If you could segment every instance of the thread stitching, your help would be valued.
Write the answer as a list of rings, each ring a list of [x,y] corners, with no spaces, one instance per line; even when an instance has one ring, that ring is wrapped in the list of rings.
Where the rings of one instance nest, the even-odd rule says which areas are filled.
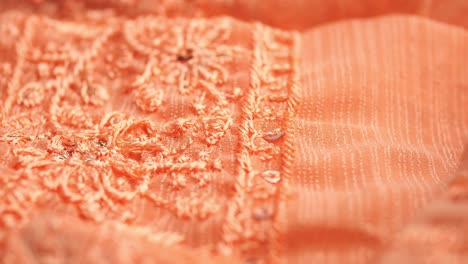
[[[5,227],[20,227],[28,218],[28,214],[38,201],[56,192],[64,203],[75,207],[82,217],[95,221],[113,219],[128,223],[135,221],[139,200],[145,200],[164,208],[181,218],[204,219],[222,209],[213,179],[224,171],[221,160],[213,152],[230,131],[233,125],[232,109],[242,92],[231,87],[231,79],[225,65],[234,63],[236,58],[247,52],[245,48],[227,43],[232,32],[230,19],[173,19],[146,17],[123,21],[111,18],[94,27],[84,24],[58,21],[42,17],[20,18],[7,31],[20,31],[16,26],[25,21],[23,36],[18,42],[15,69],[8,64],[2,64],[2,70],[10,72],[7,95],[2,112],[2,134],[0,141],[5,143],[11,157],[7,163],[12,170],[10,176],[2,177],[2,196],[6,197],[0,207],[1,225]],[[146,115],[168,105],[164,90],[177,89],[180,98],[186,98],[193,111],[175,119],[170,118],[165,122],[154,122]],[[125,82],[121,77],[119,86],[132,100],[141,113],[132,116],[119,111],[104,113],[109,104],[109,89],[118,76],[134,76],[133,82]],[[158,182],[167,190],[162,193],[147,192]],[[55,38],[43,39],[39,28]]]
[[[280,255],[280,246],[276,243],[281,232],[279,228],[284,226],[285,202],[288,196],[287,182],[290,176],[294,150],[293,136],[294,130],[292,126],[294,112],[299,101],[298,88],[297,48],[298,42],[296,33],[274,30],[257,23],[252,33],[253,52],[250,73],[250,86],[243,102],[241,124],[239,131],[239,145],[238,158],[239,168],[235,186],[236,193],[229,203],[225,221],[223,225],[223,239],[219,246],[219,250],[225,254],[231,254],[234,249],[238,249],[251,260],[267,255],[270,261]],[[262,171],[262,168],[277,161],[279,167]],[[259,253],[259,248],[265,254]]]
[[[170,19],[150,16],[127,20],[112,17],[103,21],[93,21],[89,24],[58,21],[42,17],[4,16],[5,20],[12,19],[13,23],[0,25],[0,30],[11,32],[12,38],[1,43],[0,50],[12,50],[12,43],[17,42],[17,56],[1,66],[0,84],[8,82],[7,97],[2,99],[0,149],[4,147],[8,157],[2,159],[8,174],[0,179],[2,200],[0,204],[0,227],[21,227],[37,204],[51,202],[58,197],[61,203],[73,208],[81,217],[97,222],[116,220],[120,223],[134,224],[142,201],[163,208],[182,219],[206,219],[216,213],[225,216],[221,226],[222,236],[218,248],[221,253],[230,254],[235,247],[248,257],[269,256],[272,260],[281,254],[281,245],[277,243],[284,227],[288,185],[294,154],[294,139],[293,119],[298,100],[298,42],[296,33],[274,30],[260,24],[254,24],[250,48],[233,42],[234,27],[230,19]],[[238,132],[238,149],[232,151],[237,157],[237,172],[234,183],[228,182],[228,188],[233,187],[235,192],[217,195],[225,190],[215,179],[222,179],[226,167],[217,151],[221,145],[235,137]],[[251,56],[249,75],[251,85],[246,89],[235,86],[233,65],[245,55]],[[173,94],[187,106],[188,111],[167,116]],[[110,98],[116,91],[127,100],[115,110]],[[43,35],[54,36],[45,40]]]

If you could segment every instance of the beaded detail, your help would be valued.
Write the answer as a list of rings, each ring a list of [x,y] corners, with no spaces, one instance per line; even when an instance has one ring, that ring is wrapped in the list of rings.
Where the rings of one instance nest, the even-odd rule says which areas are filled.
[[[291,91],[297,72],[294,62],[297,43],[294,33],[273,30],[261,25],[253,26],[225,18],[209,19],[171,19],[155,17],[141,17],[130,20],[115,17],[83,23],[66,22],[40,17],[7,14],[0,17],[0,90],[1,94],[0,165],[4,176],[0,178],[0,227],[5,228],[18,227],[29,221],[32,211],[56,205],[93,222],[112,220],[125,224],[149,225],[149,221],[141,220],[141,207],[165,210],[180,219],[201,220],[211,218],[221,219],[218,226],[222,234],[218,242],[218,248],[231,249],[234,245],[243,244],[242,251],[246,254],[253,248],[264,247],[267,252],[273,248],[267,243],[275,236],[269,231],[278,219],[278,198],[284,190],[284,152],[288,152],[288,125],[291,109],[296,103]],[[242,41],[244,37],[252,38],[252,42]]]

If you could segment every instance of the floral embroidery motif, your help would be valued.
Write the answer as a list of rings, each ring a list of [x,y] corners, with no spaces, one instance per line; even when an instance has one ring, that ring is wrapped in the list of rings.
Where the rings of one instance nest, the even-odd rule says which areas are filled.
[[[268,231],[277,219],[276,196],[281,196],[282,187],[287,181],[284,177],[282,152],[288,147],[288,128],[284,126],[291,103],[290,94],[296,69],[292,67],[296,44],[293,33],[272,30],[266,27],[234,26],[231,19],[171,19],[145,16],[131,21],[115,18],[90,24],[62,22],[41,17],[26,18],[20,16],[12,18],[12,23],[0,24],[0,29],[8,38],[0,40],[0,54],[16,54],[0,61],[1,108],[0,139],[0,155],[0,167],[6,175],[0,179],[0,195],[5,198],[0,202],[0,228],[22,225],[35,208],[40,210],[42,204],[55,205],[75,212],[82,217],[97,222],[111,220],[127,224],[149,224],[140,222],[141,208],[162,208],[179,218],[201,220],[217,215],[222,235],[219,248],[229,249],[233,244],[242,244],[246,252],[255,247],[268,247],[272,236]],[[251,42],[235,40],[235,34],[253,37],[254,47],[249,46]],[[237,73],[238,65],[252,66],[250,72]]]
[[[168,23],[157,19],[144,18],[129,22],[124,26],[124,30],[127,42],[137,51],[150,57],[144,73],[133,83],[137,91],[153,89],[178,90],[181,95],[193,93],[196,89],[202,91],[204,97],[213,97],[217,106],[227,106],[226,95],[219,91],[229,78],[226,68],[227,64],[232,61],[235,53],[242,53],[242,48],[226,44],[232,31],[230,21],[226,19],[219,20],[214,24],[205,20],[175,20]],[[152,102],[148,99],[148,105],[139,104],[141,109],[148,112],[155,111],[150,106]]]
[[[3,112],[11,117],[2,121],[4,132],[0,140],[11,146],[12,166],[25,184],[11,189],[3,188],[3,195],[13,199],[10,204],[1,207],[2,225],[12,225],[14,221],[4,220],[7,215],[15,214],[16,219],[25,218],[30,205],[49,192],[58,194],[65,203],[75,206],[82,216],[97,221],[114,218],[127,222],[135,218],[133,203],[142,199],[166,208],[178,216],[186,218],[205,218],[221,209],[210,193],[203,190],[222,169],[221,161],[213,155],[211,147],[217,145],[230,130],[233,120],[228,100],[229,95],[227,66],[234,57],[234,53],[248,52],[239,46],[225,44],[231,33],[230,21],[224,18],[217,21],[195,20],[160,20],[156,18],[145,18],[122,22],[122,26],[108,24],[76,32],[68,24],[44,18],[33,18],[26,22],[23,29],[13,28],[8,30],[22,33],[16,61],[24,61],[22,68],[23,73],[16,88],[10,83],[7,101],[10,107]],[[176,89],[181,99],[187,97],[193,111],[175,119],[162,117],[155,121],[143,117],[133,117],[117,110],[106,114],[102,110],[109,105],[109,89],[116,86],[125,94],[128,90],[127,84],[131,87],[134,98],[133,103],[144,112],[155,112]],[[147,191],[159,184],[176,194],[192,188],[200,189],[189,197],[178,195],[169,196]],[[116,82],[118,71],[134,77],[132,83]],[[30,192],[36,193],[34,197],[20,199],[14,194]],[[55,37],[51,39],[43,39],[37,28]],[[22,108],[23,114],[16,115],[9,109]],[[193,149],[206,149],[193,155]],[[142,52],[144,45],[149,52]],[[116,57],[122,52],[123,58]],[[83,29],[84,25],[76,25]]]

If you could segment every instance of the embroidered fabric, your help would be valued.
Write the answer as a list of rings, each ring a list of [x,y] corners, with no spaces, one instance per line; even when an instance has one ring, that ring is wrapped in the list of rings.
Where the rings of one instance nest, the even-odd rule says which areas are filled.
[[[438,260],[464,263],[468,243],[463,235],[466,228],[465,200],[467,191],[461,155],[468,139],[467,101],[468,47],[466,4],[457,1],[315,0],[308,1],[100,0],[6,0],[0,2],[0,204],[0,263],[394,263]],[[417,14],[342,21],[305,30],[324,22],[345,18],[366,17],[393,12]],[[447,22],[442,24],[420,16]]]
[[[2,59],[2,95],[1,138],[4,176],[1,180],[0,224],[4,228],[18,228],[27,223],[35,210],[65,210],[97,224],[112,220],[122,224],[151,227],[152,218],[145,216],[145,212],[160,208],[181,219],[205,220],[214,219],[217,236],[207,244],[226,254],[232,254],[234,247],[245,254],[254,249],[267,256],[274,249],[270,244],[275,235],[270,227],[280,218],[278,205],[285,197],[284,193],[291,163],[293,147],[287,134],[297,101],[297,40],[294,33],[276,30],[257,24],[248,25],[228,18],[206,19],[172,19],[150,16],[127,20],[115,17],[78,23],[12,13],[1,17],[2,53],[8,56]]]

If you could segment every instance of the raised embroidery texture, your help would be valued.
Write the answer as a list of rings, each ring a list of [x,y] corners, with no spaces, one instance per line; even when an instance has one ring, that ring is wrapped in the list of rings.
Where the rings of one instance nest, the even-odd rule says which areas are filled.
[[[291,120],[298,102],[297,87],[297,36],[293,33],[276,30],[257,24],[253,32],[254,43],[250,87],[243,103],[240,133],[240,148],[238,154],[239,165],[236,186],[236,194],[229,203],[226,221],[223,226],[224,235],[221,249],[229,251],[230,247],[225,245],[236,245],[244,250],[245,254],[252,255],[254,260],[261,251],[270,252],[272,258],[279,251],[275,243],[275,233],[282,225],[282,215],[285,208],[280,208],[287,198],[287,179],[289,175],[293,152]]]
[[[31,212],[54,206],[75,213],[88,220],[98,222],[113,220],[124,224],[151,225],[151,219],[144,219],[142,209],[146,211],[161,208],[181,219],[201,220],[211,218],[216,219],[220,235],[218,247],[221,253],[229,253],[236,244],[246,254],[259,247],[263,253],[274,250],[272,228],[279,219],[278,204],[282,201],[288,173],[283,167],[290,162],[289,123],[296,95],[291,96],[297,73],[294,62],[297,43],[293,33],[278,31],[259,25],[253,26],[227,19],[171,19],[156,17],[141,17],[130,21],[114,17],[83,23],[58,21],[42,17],[28,17],[9,15],[1,18],[0,30],[6,37],[0,41],[2,100],[0,133],[1,161],[5,176],[0,179],[0,226],[4,228],[19,227],[30,218]]]
[[[77,24],[78,30],[71,29],[75,25],[43,18],[18,18],[24,25],[20,28],[20,23],[5,25],[3,31],[15,32],[19,42],[16,58],[4,61],[1,66],[6,76],[13,75],[6,83],[1,141],[9,144],[11,157],[8,164],[25,184],[24,189],[16,186],[3,194],[13,200],[4,205],[1,212],[9,212],[22,219],[38,198],[49,192],[58,194],[67,203],[75,206],[82,216],[99,221],[113,216],[124,221],[132,221],[131,203],[138,198],[155,202],[181,216],[191,218],[204,218],[220,209],[204,190],[215,175],[222,172],[221,160],[212,154],[212,149],[230,130],[233,120],[230,105],[227,67],[235,58],[234,53],[247,53],[242,47],[224,44],[232,31],[229,20],[223,19],[209,22],[204,20],[165,20],[157,18],[145,18],[128,21],[114,21],[95,27]],[[117,105],[116,110],[106,113],[118,99],[109,103],[111,94],[133,98],[132,103],[144,112],[153,112],[163,105],[170,107],[169,96],[184,100],[184,105],[192,105],[191,111],[173,116],[157,116],[151,119],[143,113],[130,114]],[[164,177],[163,187],[174,192],[196,188],[188,196],[180,194],[172,198],[147,190]],[[35,198],[23,199],[19,194],[36,193]],[[6,42],[5,49],[14,51],[10,42]],[[17,224],[4,220],[3,225]],[[198,153],[192,153],[194,149],[199,149]],[[184,54],[191,49],[191,55]]]

